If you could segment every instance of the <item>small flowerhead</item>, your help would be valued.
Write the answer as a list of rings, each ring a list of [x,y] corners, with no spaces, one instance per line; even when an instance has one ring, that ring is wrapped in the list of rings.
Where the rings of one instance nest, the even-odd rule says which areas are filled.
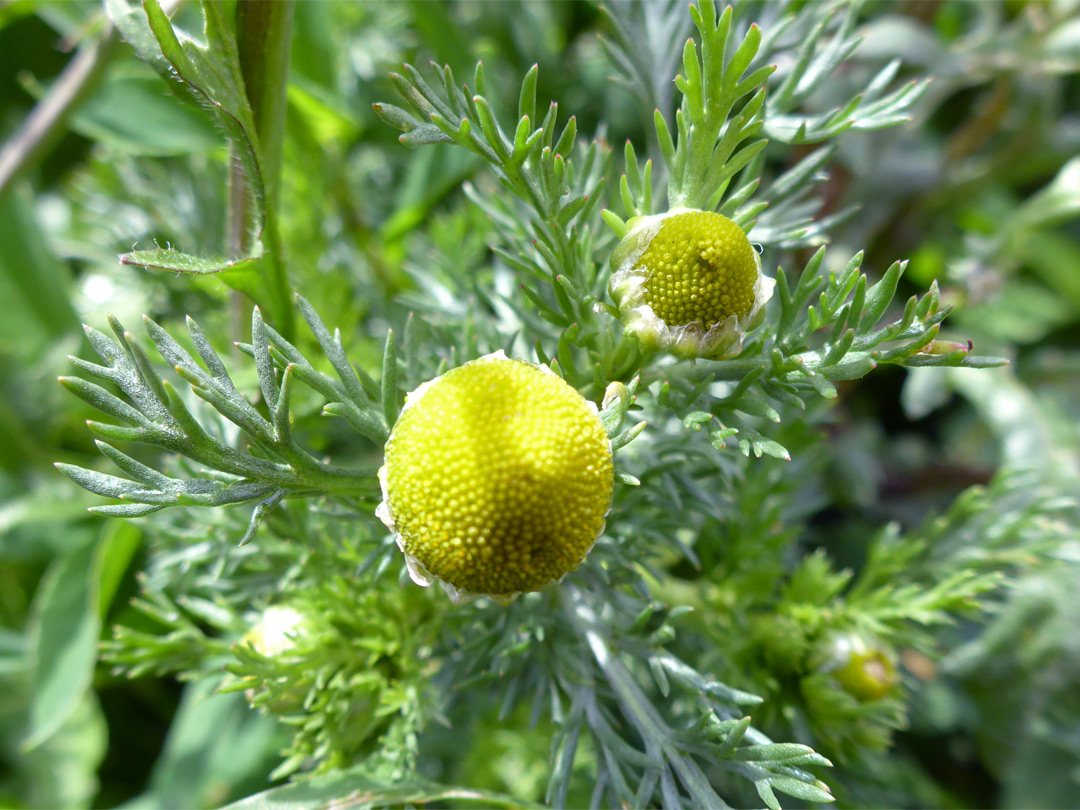
[[[828,658],[824,667],[844,690],[862,703],[882,699],[891,692],[898,679],[896,667],[889,653],[881,646],[857,634],[844,634],[831,637],[828,641]]]
[[[304,621],[303,615],[293,608],[286,606],[273,606],[266,609],[255,624],[242,639],[242,643],[248,643],[259,654],[268,657],[276,656],[291,650],[295,645],[294,636],[300,629]]]
[[[298,638],[311,630],[311,623],[299,611],[289,606],[271,606],[264,611],[253,626],[241,639],[241,644],[246,644],[261,657],[274,659],[295,657]],[[286,714],[298,711],[303,704],[306,689],[298,685],[270,692],[266,683],[262,683],[253,673],[242,677],[240,681],[249,686],[244,691],[245,697],[252,706],[257,706],[264,712]]]
[[[377,513],[395,533],[414,581],[425,586],[437,579],[455,603],[483,594],[506,603],[522,592],[540,590],[578,567],[603,529],[613,490],[612,448],[595,407],[549,369],[509,358],[499,352],[458,367],[412,391],[386,446],[386,464],[380,471],[384,499]]]
[[[634,335],[645,350],[666,351],[681,357],[728,357],[739,353],[745,333],[759,325],[774,284],[762,274],[759,256],[742,229],[728,218],[713,212],[678,209],[663,214],[632,219],[612,258],[614,272],[609,285],[627,332]]]

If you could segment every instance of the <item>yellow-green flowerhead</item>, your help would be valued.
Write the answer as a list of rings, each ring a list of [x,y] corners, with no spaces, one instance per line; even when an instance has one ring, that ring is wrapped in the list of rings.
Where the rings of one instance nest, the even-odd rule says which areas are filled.
[[[396,534],[414,581],[426,586],[437,579],[454,601],[461,602],[482,594],[506,603],[522,592],[540,590],[578,567],[603,529],[613,490],[612,448],[595,407],[548,368],[508,358],[499,351],[450,371],[411,393],[386,445],[385,466],[379,471],[385,497],[378,514]]]
[[[615,270],[609,286],[627,331],[635,335],[645,350],[668,351],[680,357],[726,357],[739,353],[746,332],[756,327],[764,316],[764,305],[772,293],[773,282],[762,275],[759,256],[742,229],[728,218],[713,212],[682,209],[655,216],[633,218],[611,261]]]
[[[845,665],[833,673],[838,683],[850,694],[862,703],[880,699],[888,695],[897,681],[897,674],[894,664],[880,651],[866,651],[853,654]]]
[[[827,660],[824,668],[832,674],[839,686],[859,701],[866,702],[882,699],[888,695],[897,684],[898,674],[891,655],[880,646],[858,634],[841,634],[828,639]]]
[[[242,642],[250,644],[253,649],[261,655],[268,657],[274,657],[286,652],[294,647],[294,635],[300,631],[304,618],[297,610],[286,606],[273,606],[266,609],[258,621],[242,638]]]
[[[298,638],[310,629],[310,624],[300,612],[289,606],[272,606],[265,610],[254,625],[241,639],[241,644],[247,644],[262,657],[271,658],[294,656]],[[291,687],[271,701],[265,697],[258,701],[258,706],[264,713],[268,711],[280,714],[297,712],[303,704],[306,692],[303,687]],[[245,675],[239,681],[249,686],[244,691],[245,696],[254,708],[257,700],[267,690],[255,675]],[[229,674],[228,679],[232,680],[233,676]]]

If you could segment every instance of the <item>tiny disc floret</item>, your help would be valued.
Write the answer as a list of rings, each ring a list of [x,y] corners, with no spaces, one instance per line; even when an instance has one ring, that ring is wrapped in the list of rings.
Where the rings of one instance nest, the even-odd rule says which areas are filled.
[[[521,592],[540,590],[579,566],[603,529],[613,490],[612,450],[595,407],[549,369],[506,357],[500,352],[466,364],[418,388],[410,396],[386,446],[386,463],[380,474],[385,493],[380,515],[396,533],[414,579],[424,585],[437,578],[455,600],[486,594],[506,602]]]
[[[666,351],[681,357],[727,357],[739,353],[745,334],[759,325],[764,316],[764,305],[772,294],[773,282],[762,274],[759,256],[743,230],[735,222],[716,212],[679,209],[663,214],[633,218],[611,259],[614,271],[609,287],[627,333],[634,335],[645,350]]]

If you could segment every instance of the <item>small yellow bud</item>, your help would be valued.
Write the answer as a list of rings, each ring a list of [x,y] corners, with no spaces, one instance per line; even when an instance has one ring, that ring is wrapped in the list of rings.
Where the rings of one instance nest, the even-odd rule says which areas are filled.
[[[241,644],[247,644],[260,655],[269,658],[294,655],[298,637],[309,630],[310,624],[300,612],[289,606],[273,606],[266,609],[255,624],[241,639]],[[264,713],[268,711],[278,714],[289,714],[300,710],[307,690],[301,687],[291,687],[272,701],[259,703],[259,707]],[[239,680],[249,686],[244,692],[246,698],[254,707],[257,698],[265,689],[254,675],[247,675]],[[227,681],[233,681],[233,676],[228,674]]]
[[[268,657],[278,656],[292,649],[295,645],[293,636],[298,632],[303,622],[303,616],[294,608],[283,606],[274,606],[266,609],[256,624],[241,639],[242,643],[248,643],[259,654]]]
[[[772,294],[773,281],[762,275],[759,257],[743,230],[729,219],[717,213],[692,210],[676,210],[665,214],[629,220],[627,233],[611,257],[615,272],[609,285],[627,332],[635,335],[645,350],[665,350],[682,357],[727,357],[739,353],[745,333],[756,327],[764,316],[764,305]]]
[[[499,352],[450,371],[412,392],[386,446],[386,465],[379,471],[385,498],[377,513],[396,534],[414,581],[426,586],[437,579],[454,601],[461,602],[482,594],[506,603],[522,592],[540,590],[578,567],[603,529],[613,490],[612,448],[595,407],[549,369],[509,358]]]
[[[838,683],[850,694],[862,703],[884,698],[890,692],[897,681],[897,674],[894,664],[880,651],[866,651],[852,654],[847,663],[833,673]]]
[[[892,691],[898,680],[898,674],[890,652],[879,643],[857,633],[846,633],[832,636],[827,639],[823,650],[824,660],[822,668],[831,673],[838,685],[860,702],[867,702],[882,699]]]

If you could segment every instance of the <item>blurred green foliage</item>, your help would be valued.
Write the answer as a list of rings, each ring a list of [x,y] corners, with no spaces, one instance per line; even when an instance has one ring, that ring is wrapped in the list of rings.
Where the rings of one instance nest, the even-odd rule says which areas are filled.
[[[1080,8],[1073,2],[875,2],[849,12],[861,41],[831,81],[799,103],[803,115],[827,114],[856,94],[893,58],[901,80],[933,79],[905,124],[875,132],[848,130],[835,143],[816,219],[842,213],[829,232],[828,270],[866,248],[865,268],[910,258],[899,299],[935,282],[957,308],[940,337],[1003,356],[1011,365],[998,369],[884,369],[862,380],[842,384],[833,410],[786,422],[770,435],[801,452],[790,465],[764,458],[738,468],[724,456],[717,502],[740,521],[714,516],[693,524],[703,541],[684,558],[665,546],[653,598],[698,609],[682,619],[663,610],[645,620],[690,640],[680,651],[735,688],[765,697],[754,726],[775,738],[814,745],[838,766],[827,780],[842,805],[967,807],[1080,807],[1080,524],[1071,498],[1080,486]],[[269,518],[256,546],[234,547],[247,526],[247,514],[167,512],[145,523],[123,523],[86,514],[99,500],[56,474],[53,461],[105,469],[84,426],[95,411],[60,389],[68,354],[93,358],[79,330],[80,321],[107,332],[106,312],[135,324],[144,312],[177,335],[187,313],[220,350],[247,335],[249,303],[235,290],[270,296],[268,290],[118,264],[132,248],[224,254],[229,237],[228,177],[234,168],[221,124],[108,30],[107,16],[95,1],[15,0],[0,6],[0,140],[16,145],[28,116],[54,98],[66,72],[81,57],[93,62],[69,113],[0,186],[0,806],[216,807],[271,787],[286,772],[325,762],[324,775],[282,789],[270,800],[322,807],[331,799],[370,789],[373,805],[543,803],[560,725],[524,701],[501,710],[495,692],[442,718],[442,704],[423,692],[430,676],[417,649],[436,642],[363,627],[365,615],[339,615],[377,601],[407,625],[444,606],[425,595],[401,594],[395,568],[372,591],[361,593],[353,573],[397,567],[396,551],[332,499],[312,516],[291,502]],[[522,76],[540,63],[536,96],[576,113],[578,130],[612,145],[631,141],[642,156],[657,156],[649,108],[672,113],[669,81],[690,29],[681,3],[601,7],[589,3],[297,3],[276,214],[284,274],[328,324],[339,328],[350,361],[372,373],[380,367],[387,326],[400,330],[411,310],[421,359],[407,375],[434,374],[446,324],[468,322],[461,346],[477,345],[472,327],[483,288],[511,294],[497,224],[462,193],[468,183],[475,199],[497,188],[480,158],[444,143],[409,152],[372,112],[372,103],[397,98],[387,73],[430,59],[468,77],[479,58],[500,121],[512,116]],[[325,647],[354,634],[372,639],[355,698],[397,690],[393,719],[380,718],[352,748],[370,754],[377,738],[394,745],[383,766],[402,777],[393,790],[317,747],[337,737],[252,709],[236,682],[221,693],[209,675],[228,667],[236,678],[269,666],[257,655],[229,651],[288,583],[314,588],[321,579],[339,589],[309,595],[324,622],[310,639]],[[838,610],[864,618],[843,569],[860,578],[922,584],[983,567],[1009,573],[986,622],[945,622],[955,605],[930,603],[915,620],[931,627],[911,637],[887,602],[871,606],[894,637],[906,714],[898,697],[873,707],[835,689],[822,662],[826,633]],[[293,428],[316,456],[376,464],[379,448],[323,417],[311,392],[297,392]],[[665,487],[690,486],[664,468],[618,507],[657,516],[641,537],[694,547],[700,539],[656,500]],[[597,751],[584,736],[566,776],[567,806],[590,802]],[[505,681],[536,689],[505,648],[489,647],[469,619],[454,617],[445,632],[508,664]],[[739,20],[757,20],[766,36],[799,4],[739,4]],[[543,624],[510,610],[506,637],[543,638]],[[775,177],[814,149],[766,151],[765,167]],[[879,547],[916,549],[902,570],[874,569]],[[260,384],[239,350],[225,354],[241,390]],[[649,68],[639,75],[617,63],[621,36]],[[202,30],[197,4],[183,3],[173,19],[188,30]],[[812,257],[807,246],[791,246],[777,265],[801,267]],[[291,697],[282,684],[263,687],[256,707]],[[299,327],[291,337],[305,354],[318,352],[315,338]],[[232,604],[221,582],[239,582],[252,601]],[[123,637],[145,639],[151,657],[137,661]],[[732,780],[729,796],[750,806],[758,796]],[[736,568],[757,586],[738,590],[725,578]],[[627,462],[631,473],[656,461],[644,451]],[[289,538],[316,538],[300,560]],[[124,626],[104,664],[98,650]],[[144,464],[157,456],[144,448],[131,451]]]

